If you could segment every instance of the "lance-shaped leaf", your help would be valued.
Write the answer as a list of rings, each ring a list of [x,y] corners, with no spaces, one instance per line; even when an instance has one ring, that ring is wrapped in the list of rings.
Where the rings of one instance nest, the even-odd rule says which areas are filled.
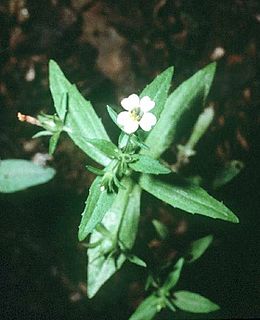
[[[129,162],[129,167],[133,169],[135,171],[150,174],[157,174],[155,175],[162,174],[167,174],[171,172],[171,170],[160,163],[159,161],[152,158],[148,156],[142,155],[138,155],[137,157],[137,161],[130,163]]]
[[[94,229],[102,220],[104,216],[111,206],[115,200],[116,194],[112,193],[109,193],[105,190],[101,192],[100,187],[101,177],[97,177],[91,186],[89,191],[89,195],[87,199],[85,208],[83,212],[78,234],[79,241],[83,241]]]
[[[88,139],[87,141],[102,152],[106,154],[109,158],[114,159],[112,158],[117,158],[121,152],[120,151],[117,147],[116,145],[115,145],[110,141],[99,139]]]
[[[109,115],[112,120],[116,125],[117,126],[120,128],[119,124],[117,122],[117,115],[118,115],[116,111],[111,107],[108,105],[107,106],[107,110]]]
[[[110,140],[100,120],[96,114],[90,102],[85,99],[79,92],[77,88],[68,81],[55,61],[51,60],[49,66],[49,74],[50,88],[54,102],[54,105],[57,113],[61,119],[65,119],[65,124],[66,130],[71,138],[75,143],[79,147],[89,156],[96,161],[105,166],[111,161],[104,153],[86,141],[89,139],[99,139]],[[64,103],[66,95],[67,107]]]
[[[175,207],[183,210],[193,214],[198,214],[207,216],[212,218],[216,218],[236,223],[240,220],[222,203],[218,201],[208,194],[205,190],[198,186],[193,184],[187,180],[178,176],[173,177],[172,184],[165,183],[157,179],[150,175],[144,175],[144,173],[141,177],[139,182],[141,187],[146,191],[150,193],[161,200]]]
[[[169,273],[169,274],[162,288],[162,290],[166,291],[167,292],[171,290],[177,283],[179,280],[182,269],[184,262],[184,258],[180,258],[175,265],[173,271]]]
[[[138,307],[129,319],[130,320],[149,320],[153,319],[157,312],[159,312],[161,309],[161,304],[160,306],[161,300],[161,298],[153,294],[152,294],[144,300],[143,301]]]
[[[155,102],[155,106],[152,110],[152,112],[156,117],[158,119],[163,109],[165,103],[167,99],[168,93],[170,87],[174,69],[173,67],[169,67],[164,71],[157,76],[152,82],[145,87],[140,95],[140,97],[148,96]]]
[[[164,240],[165,239],[169,236],[169,231],[166,225],[159,221],[160,220],[154,219],[153,218],[152,223],[160,238],[160,239]]]
[[[149,147],[149,150],[143,150],[142,153],[149,155],[155,158],[159,158],[164,151],[174,142],[174,138],[178,127],[186,115],[191,111],[192,107],[201,108],[204,101],[209,91],[215,72],[216,64],[212,63],[205,67],[179,86],[172,94],[170,94],[166,102],[163,110],[157,123],[150,133],[144,143]],[[202,100],[198,104],[198,99]]]
[[[210,106],[203,111],[198,118],[193,128],[192,133],[187,143],[186,142],[186,147],[188,147],[192,150],[193,150],[198,142],[205,133],[210,125],[214,117],[214,111],[213,106]]]
[[[147,266],[145,262],[143,260],[136,256],[131,254],[127,255],[126,256],[127,260],[134,264],[139,265],[137,266],[145,267]]]
[[[156,77],[151,83],[146,86],[142,92],[141,91],[140,97],[148,96],[155,102],[155,106],[151,111],[156,117],[158,122],[158,120],[163,109],[166,101],[167,100],[168,92],[170,87],[174,69],[173,67],[170,67]],[[139,136],[143,142],[146,138],[150,133],[150,132],[139,131]]]
[[[185,255],[185,261],[188,261],[186,262],[191,263],[195,261],[201,257],[213,241],[213,236],[211,235],[209,235],[194,241],[191,243]]]
[[[109,231],[110,235],[99,232],[96,229],[91,235],[90,240],[90,244],[99,243],[101,244],[88,250],[88,278],[87,282],[88,286],[88,295],[90,299],[97,293],[100,288],[116,271],[120,269],[126,258],[122,251],[116,251],[112,254],[113,249],[118,248],[121,244],[129,251],[132,247],[135,240],[138,226],[140,205],[140,198],[141,190],[139,186],[134,184],[130,178],[123,178],[122,183],[125,187],[125,189],[120,189],[111,208],[108,211],[102,221],[102,225]]]
[[[44,136],[51,136],[52,134],[52,132],[44,130],[42,131],[40,131],[36,133],[36,134],[32,136],[33,139],[38,138]]]
[[[138,184],[134,184],[132,189],[128,197],[128,201],[126,209],[122,220],[121,223],[119,235],[119,239],[123,245],[127,250],[131,250],[135,242],[138,226],[140,215],[140,207],[141,189],[139,185]],[[124,181],[122,181],[122,184],[124,184]]]
[[[86,169],[91,172],[95,174],[95,175],[102,176],[104,175],[104,170],[102,169],[98,169],[100,168],[93,167],[89,165],[86,165]]]
[[[18,191],[34,186],[45,183],[52,179],[55,174],[55,170],[52,168],[39,166],[34,163],[30,161],[19,159],[10,159],[8,160],[4,160],[0,161],[0,192],[6,193],[10,193]]]
[[[178,291],[174,293],[174,298],[173,302],[175,306],[184,311],[195,313],[207,313],[219,310],[220,308],[218,305],[212,302],[208,299],[204,297],[199,294],[187,291]]]
[[[54,133],[50,139],[49,144],[49,154],[52,155],[54,154],[52,153],[54,153],[57,146],[57,145],[61,132],[58,132]]]

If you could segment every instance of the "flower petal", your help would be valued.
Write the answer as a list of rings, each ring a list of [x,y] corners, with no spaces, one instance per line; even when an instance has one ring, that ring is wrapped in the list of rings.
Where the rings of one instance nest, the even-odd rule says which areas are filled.
[[[140,103],[140,107],[143,112],[147,112],[154,108],[155,104],[155,102],[151,100],[149,96],[143,96],[145,97],[141,98]]]
[[[127,133],[127,134],[131,134],[135,132],[135,130],[136,132],[139,126],[138,122],[133,120],[132,118],[131,120],[126,123],[125,124],[123,127],[123,131]]]
[[[139,123],[138,125],[138,121],[133,120],[129,112],[125,111],[124,111],[120,113],[119,113],[117,117],[117,122],[122,128],[122,130],[128,134],[130,134],[134,132],[138,129]]]
[[[152,127],[156,124],[157,120],[155,115],[151,113],[147,112],[148,113],[144,113],[143,117],[141,119],[139,124],[141,128],[145,131],[150,131]]]
[[[125,111],[121,112],[120,112],[117,117],[117,122],[120,126],[124,126],[130,119],[131,122],[132,118],[131,120],[129,112]]]
[[[139,106],[140,100],[138,96],[139,95],[133,94],[128,97],[129,98],[123,98],[125,99],[121,100],[121,106],[126,110],[130,110],[134,108]]]

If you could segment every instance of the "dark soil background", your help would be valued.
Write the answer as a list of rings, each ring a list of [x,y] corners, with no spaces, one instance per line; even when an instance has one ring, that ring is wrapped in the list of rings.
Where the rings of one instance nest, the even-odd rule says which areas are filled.
[[[179,313],[174,315],[164,311],[157,319],[235,319],[260,317],[259,230],[259,155],[259,114],[260,93],[259,65],[260,3],[256,0],[219,0],[197,1],[193,0],[107,1],[73,0],[0,0],[0,155],[1,159],[18,158],[45,161],[49,142],[44,139],[30,139],[37,129],[17,121],[17,111],[35,116],[41,111],[52,114],[54,110],[48,86],[48,62],[51,58],[56,60],[70,80],[77,84],[84,96],[91,100],[114,140],[118,133],[110,121],[106,111],[106,103],[117,105],[121,98],[133,92],[138,92],[160,72],[170,65],[175,65],[173,88],[211,61],[218,61],[217,73],[207,102],[214,104],[216,114],[214,122],[198,146],[197,154],[183,171],[188,174],[201,174],[210,193],[230,207],[240,218],[240,224],[236,225],[181,213],[144,194],[141,223],[135,251],[156,269],[162,261],[174,260],[190,240],[212,233],[216,239],[208,252],[196,263],[185,269],[178,288],[199,292],[222,306],[218,313],[201,316]],[[63,135],[57,151],[48,163],[57,169],[57,176],[50,183],[13,194],[1,194],[1,241],[1,319],[96,319],[100,320],[127,319],[145,295],[144,289],[145,271],[128,263],[91,301],[86,298],[86,248],[77,242],[77,226],[93,176],[85,171],[85,164],[92,162]],[[210,190],[210,183],[216,171],[232,159],[244,161],[245,168],[238,177],[218,191]],[[159,241],[151,224],[152,218],[157,218],[167,224],[171,231],[171,240],[166,244]],[[164,157],[171,163],[175,162],[176,145]],[[179,137],[182,143],[188,137],[184,135]]]

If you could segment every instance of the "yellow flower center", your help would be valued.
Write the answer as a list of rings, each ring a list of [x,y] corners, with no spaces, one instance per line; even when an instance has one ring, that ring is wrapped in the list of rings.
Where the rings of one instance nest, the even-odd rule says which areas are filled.
[[[135,107],[137,108],[133,108],[130,112],[130,117],[133,119],[131,120],[138,121],[138,123],[141,119],[143,115],[143,113],[139,107]]]

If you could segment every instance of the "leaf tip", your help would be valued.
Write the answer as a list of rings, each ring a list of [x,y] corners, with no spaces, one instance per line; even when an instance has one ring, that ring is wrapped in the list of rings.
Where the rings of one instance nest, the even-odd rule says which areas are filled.
[[[57,66],[57,64],[55,60],[51,59],[49,61],[49,65],[50,67]]]
[[[91,292],[88,287],[87,296],[90,300],[91,299],[95,296],[96,292]]]
[[[174,66],[171,66],[167,68],[166,71],[167,71],[171,74],[173,75],[174,71]]]
[[[239,223],[240,222],[238,217],[234,214],[233,213],[229,221],[235,223]]]
[[[228,211],[226,211],[226,219],[224,219],[224,220],[234,223],[239,223],[239,219],[232,211],[226,207],[226,209],[228,209]]]
[[[84,240],[85,238],[85,236],[83,236],[81,229],[79,229],[78,234],[78,239],[80,242]]]

